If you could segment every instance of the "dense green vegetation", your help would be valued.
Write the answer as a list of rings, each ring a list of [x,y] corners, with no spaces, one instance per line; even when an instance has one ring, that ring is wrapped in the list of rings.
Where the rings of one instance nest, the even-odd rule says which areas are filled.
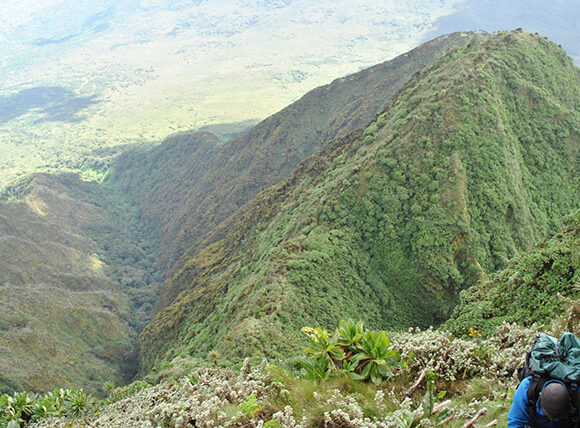
[[[363,322],[341,321],[338,328],[333,332],[329,333],[326,329],[305,327],[301,331],[308,337],[308,346],[303,348],[303,357],[297,360],[307,378],[318,380],[345,374],[357,380],[370,381],[377,384],[393,376],[393,369],[399,367],[400,355],[391,346],[390,340],[384,331],[381,332],[366,330]]]
[[[435,39],[392,60],[340,79],[309,92],[299,100],[258,124],[249,131],[218,147],[218,140],[207,135],[179,135],[170,138],[160,147],[148,152],[125,154],[114,165],[105,183],[126,192],[147,218],[157,222],[163,232],[163,241],[159,255],[166,268],[170,268],[186,253],[194,253],[208,244],[207,235],[238,209],[254,198],[257,193],[287,177],[304,158],[312,154],[331,139],[366,126],[389,102],[391,96],[397,92],[413,74],[429,65],[451,48],[464,45],[477,36],[471,33],[456,33]],[[172,282],[164,285],[162,306],[170,302],[182,289],[183,284]]]
[[[427,44],[402,57],[315,90],[296,103],[227,143],[207,132],[178,134],[152,149],[132,150],[119,156],[102,184],[84,182],[74,175],[35,175],[7,187],[0,202],[0,348],[0,389],[49,391],[56,385],[82,387],[91,393],[110,395],[103,403],[75,389],[41,395],[17,393],[0,398],[0,423],[25,425],[38,419],[37,426],[66,426],[86,419],[107,426],[187,426],[195,415],[199,423],[278,427],[351,426],[416,426],[454,417],[449,426],[462,426],[483,401],[491,410],[485,422],[506,414],[505,398],[513,373],[537,327],[577,329],[577,299],[580,183],[580,73],[563,51],[539,36],[518,32],[493,35],[453,35]],[[136,336],[147,323],[141,335],[142,374],[148,382],[117,389],[103,381],[127,382],[137,369]],[[454,400],[448,412],[435,412],[435,403],[443,399],[444,391]],[[570,213],[561,232],[528,254],[541,239],[556,234],[562,218]],[[406,391],[421,372],[428,374],[416,393]],[[279,365],[251,369],[249,365],[266,357]],[[441,332],[428,328],[447,320],[458,300],[460,304]],[[161,309],[148,325],[153,310]]]
[[[479,426],[505,421],[515,384],[513,374],[523,363],[525,353],[540,327],[524,328],[516,324],[502,324],[497,317],[492,325],[497,326],[488,339],[480,336],[480,330],[471,326],[467,339],[457,339],[445,331],[411,329],[401,334],[365,330],[361,322],[341,321],[338,328],[330,332],[320,328],[303,327],[306,338],[293,345],[304,344],[301,358],[276,365],[261,364],[252,368],[249,358],[236,373],[228,368],[203,368],[219,365],[219,356],[211,355],[204,361],[189,357],[178,357],[146,376],[149,382],[138,381],[124,388],[107,385],[108,397],[102,400],[76,390],[59,390],[46,394],[18,393],[0,398],[0,426],[67,427],[71,426],[128,427],[164,426],[169,427],[200,426],[295,427],[414,427],[440,423],[450,427],[461,427],[477,414]],[[520,270],[519,283],[507,282],[500,284],[512,307],[521,296],[522,287],[537,287],[538,276],[533,266],[545,265],[546,256],[550,258],[553,266],[569,264],[574,270],[578,265],[578,234],[580,230],[580,210],[564,219],[562,232],[539,248],[510,262],[508,270]],[[544,317],[542,330],[557,336],[564,330],[579,331],[578,309],[560,301],[560,308],[567,308],[567,312],[555,317],[551,314]],[[568,267],[547,275],[552,298],[559,293],[566,293],[574,282]],[[493,292],[490,297],[480,294],[484,301],[481,307],[496,307],[498,294]],[[385,367],[384,375],[373,380],[371,367]],[[459,320],[465,325],[482,320],[477,312],[475,317]],[[460,312],[474,311],[475,299]],[[368,377],[362,375],[361,364],[368,368]],[[368,359],[372,352],[385,358]],[[541,310],[544,298],[534,305]],[[491,325],[473,324],[487,330]],[[481,292],[481,285],[470,291]]]
[[[461,290],[476,283],[485,273],[504,267],[509,259],[557,229],[561,217],[578,207],[580,187],[578,181],[579,153],[580,73],[563,51],[542,37],[519,32],[505,33],[474,40],[469,46],[455,49],[407,83],[386,110],[361,133],[335,139],[314,156],[302,163],[290,178],[258,195],[249,208],[230,220],[217,241],[189,257],[171,281],[184,291],[142,333],[146,368],[179,355],[203,355],[214,350],[224,359],[265,355],[277,358],[292,351],[295,333],[304,325],[334,326],[342,317],[361,318],[372,328],[402,328],[435,325],[447,319]]]
[[[4,189],[0,206],[0,273],[2,304],[0,319],[0,344],[4,352],[0,369],[0,386],[3,391],[22,389],[47,391],[57,386],[82,386],[89,392],[102,392],[103,381],[110,377],[128,380],[137,369],[136,336],[148,320],[155,303],[161,308],[182,288],[182,281],[158,285],[185,249],[194,250],[208,244],[204,241],[209,234],[214,241],[225,229],[214,231],[214,227],[265,187],[278,181],[291,171],[299,161],[333,136],[367,124],[411,74],[433,61],[451,47],[465,44],[475,36],[471,34],[455,34],[434,40],[408,54],[318,89],[234,141],[224,142],[208,132],[175,134],[158,146],[129,150],[125,147],[104,148],[91,153],[77,151],[68,159],[60,158],[55,168],[82,171],[81,180],[73,174],[51,175],[43,174],[23,178]],[[237,125],[212,130],[225,134],[237,134],[240,129]],[[110,167],[103,183],[97,184]]]
[[[58,416],[47,415],[31,426],[40,427],[96,426],[104,428],[123,427],[232,427],[308,428],[313,427],[368,428],[432,426],[439,423],[449,427],[461,427],[477,413],[483,414],[478,422],[482,424],[504,419],[510,404],[506,397],[514,384],[512,374],[520,364],[534,332],[514,325],[505,325],[498,329],[496,337],[469,341],[453,338],[447,333],[430,330],[393,334],[389,346],[383,346],[388,339],[386,332],[364,331],[361,323],[341,322],[339,329],[329,334],[337,337],[338,346],[320,347],[324,330],[319,328],[304,328],[310,339],[303,351],[308,361],[343,361],[342,367],[326,371],[327,375],[309,379],[308,372],[292,370],[287,361],[276,366],[263,362],[253,366],[248,358],[238,370],[220,367],[205,368],[211,361],[202,362],[180,357],[168,363],[157,375],[157,381],[152,384],[137,382],[125,388],[111,388],[109,397],[103,401],[85,400],[83,406],[77,406],[77,415],[67,415],[67,406],[61,409]],[[383,344],[372,348],[396,358],[379,361],[389,365],[389,375],[373,382],[357,380],[346,364],[347,360],[356,361],[358,352],[339,354],[364,336],[382,337]],[[35,409],[37,402],[46,402],[46,396],[29,395],[29,401]],[[8,421],[11,413],[5,411],[4,416]],[[15,396],[3,398],[14,401]]]
[[[102,401],[78,391],[58,391],[42,395],[21,393],[0,397],[1,425],[16,420],[14,427],[31,425],[38,428],[71,426],[130,427],[164,426],[169,427],[201,426],[293,428],[327,427],[346,428],[416,427],[438,425],[460,428],[477,416],[478,427],[496,423],[504,427],[516,381],[514,373],[523,363],[524,357],[540,326],[531,329],[515,324],[500,324],[487,339],[475,327],[470,328],[470,338],[459,339],[444,330],[427,330],[411,329],[407,332],[391,333],[364,330],[362,323],[340,321],[338,329],[330,332],[320,328],[303,327],[302,331],[307,337],[293,345],[304,344],[301,359],[269,366],[265,361],[254,367],[248,358],[238,371],[219,367],[219,356],[211,353],[205,361],[185,356],[175,358],[147,376],[149,383],[140,381],[122,389],[108,385],[109,396]],[[562,233],[540,247],[553,258],[553,264],[566,263],[577,248],[580,217],[577,213],[565,219]],[[558,336],[565,330],[579,332],[578,311],[573,305],[562,315],[542,320],[553,324],[541,326],[543,331]],[[566,292],[571,283],[567,270],[552,274],[552,293]],[[385,367],[384,375],[379,378],[365,377],[359,367]],[[502,283],[508,297],[517,300],[523,284]],[[511,267],[524,265],[519,260],[538,260],[538,249],[509,263]],[[533,287],[538,277],[522,274],[522,281]],[[385,358],[368,359],[372,352]]]
[[[562,231],[550,240],[545,240],[533,251],[521,255],[511,260],[507,268],[492,274],[485,280],[461,293],[461,303],[457,306],[451,319],[445,323],[445,327],[458,336],[469,335],[470,329],[476,329],[483,335],[488,336],[494,333],[497,326],[506,322],[513,322],[526,326],[536,323],[543,325],[549,324],[554,318],[565,313],[571,302],[577,301],[580,295],[580,210],[564,219]],[[568,319],[569,329],[576,327]]]

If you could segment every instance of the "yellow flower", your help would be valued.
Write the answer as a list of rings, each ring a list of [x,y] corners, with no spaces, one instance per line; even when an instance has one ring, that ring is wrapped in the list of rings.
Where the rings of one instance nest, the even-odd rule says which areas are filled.
[[[471,327],[469,331],[469,336],[472,337],[482,337],[482,334],[476,329],[472,327]]]

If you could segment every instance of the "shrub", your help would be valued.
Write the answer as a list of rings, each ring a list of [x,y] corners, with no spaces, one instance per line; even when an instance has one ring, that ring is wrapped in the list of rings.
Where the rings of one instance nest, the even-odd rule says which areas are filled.
[[[303,348],[304,356],[297,361],[303,370],[303,374],[306,378],[322,380],[334,375],[348,374],[355,379],[379,383],[392,376],[394,368],[399,366],[400,356],[391,346],[389,339],[384,331],[373,331],[365,330],[362,322],[342,321],[331,336],[325,329],[305,327],[301,330],[308,338],[309,345]]]
[[[66,414],[71,417],[75,418],[79,418],[84,416],[93,408],[94,404],[94,399],[90,396],[85,393],[81,390],[72,390],[64,400],[64,409]]]

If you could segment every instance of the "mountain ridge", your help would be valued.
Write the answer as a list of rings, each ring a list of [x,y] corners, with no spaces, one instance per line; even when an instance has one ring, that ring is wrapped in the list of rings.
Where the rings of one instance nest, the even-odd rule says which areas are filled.
[[[437,324],[447,318],[460,290],[477,282],[483,275],[504,265],[509,258],[530,248],[540,237],[557,230],[559,218],[577,206],[578,135],[579,73],[565,53],[541,37],[515,31],[477,40],[466,47],[453,50],[409,81],[383,115],[352,140],[322,173],[301,176],[299,185],[287,189],[288,196],[273,221],[257,224],[249,234],[234,227],[227,236],[193,256],[183,275],[185,289],[172,304],[160,312],[142,334],[145,367],[150,367],[155,359],[170,359],[180,353],[200,355],[214,348],[227,359],[240,355],[266,355],[275,359],[294,338],[288,330],[299,331],[302,325],[335,324],[339,316],[363,317],[370,325],[390,328]],[[281,188],[276,186],[260,195],[264,199]],[[156,344],[156,337],[172,338],[169,343]],[[552,171],[538,167],[549,158]],[[315,156],[304,164],[317,162]],[[255,216],[250,209],[244,216]]]
[[[53,346],[67,349],[83,367],[101,367],[92,374],[86,369],[61,370],[57,377],[41,377],[35,369],[16,371],[10,369],[19,358],[30,368],[37,367],[36,359],[46,371],[50,365],[61,366],[61,352],[38,352],[39,344],[30,342],[24,347],[15,340],[4,344],[16,357],[6,358],[1,373],[8,388],[46,390],[57,385],[71,385],[89,377],[85,389],[101,394],[107,370],[119,379],[128,379],[137,368],[134,339],[154,310],[153,304],[162,309],[180,290],[181,282],[172,288],[163,283],[164,276],[172,278],[172,263],[181,257],[181,248],[201,248],[222,237],[228,225],[212,230],[264,187],[280,180],[304,156],[325,138],[323,131],[330,133],[350,132],[350,128],[371,119],[376,114],[377,104],[385,101],[386,95],[404,83],[409,74],[429,63],[452,46],[464,44],[474,36],[470,34],[456,34],[437,39],[393,61],[372,68],[372,72],[361,72],[314,91],[301,101],[233,142],[223,142],[210,133],[182,133],[171,136],[154,148],[130,149],[119,156],[102,184],[85,183],[73,175],[55,175],[39,174],[19,180],[4,191],[0,208],[7,218],[0,240],[1,251],[13,255],[6,262],[1,278],[10,308],[6,308],[4,325],[10,325],[15,306],[22,308],[24,326]],[[83,334],[80,320],[55,318],[54,314],[67,312],[58,299],[50,299],[51,295],[65,295],[76,304],[78,312],[84,310],[83,295],[95,310],[85,312],[86,322],[101,326],[102,335]],[[45,311],[26,305],[23,300],[40,300],[48,298]],[[26,250],[16,251],[13,234],[19,229],[28,232],[19,242]],[[276,157],[278,170],[266,167]],[[263,149],[262,158],[254,155],[256,146]],[[24,291],[15,285],[16,279],[29,288]],[[246,173],[233,172],[237,165],[243,165]],[[105,157],[115,155],[118,150],[102,152]],[[316,136],[317,142],[310,141],[310,131]],[[76,344],[74,349],[66,346],[71,341]],[[106,329],[100,321],[112,323]],[[51,334],[45,329],[49,326],[56,332]],[[60,204],[63,213],[55,215]],[[280,155],[289,149],[288,158]],[[208,182],[214,187],[203,190]],[[160,292],[164,297],[160,300],[155,299]],[[4,332],[7,341],[12,333]],[[320,132],[313,131],[319,125]]]
[[[111,302],[101,299],[92,306],[118,325],[120,347],[99,350],[100,342],[71,352],[112,362],[122,354],[133,359],[125,374],[135,370],[132,342],[156,304],[157,316],[141,333],[143,373],[180,355],[202,357],[215,349],[226,364],[245,356],[278,358],[291,349],[302,325],[335,325],[340,317],[365,318],[369,326],[383,329],[438,324],[448,318],[461,290],[507,264],[507,260],[557,230],[560,217],[578,207],[580,75],[565,53],[541,37],[519,32],[494,34],[456,35],[433,42],[382,67],[337,80],[228,143],[208,133],[174,135],[149,151],[131,151],[121,156],[102,185],[84,184],[74,177],[38,175],[7,189],[1,207],[7,210],[4,238],[17,229],[9,224],[18,219],[40,228],[27,237],[34,268],[26,274],[25,263],[8,262],[23,269],[4,269],[4,283],[29,280],[42,292],[42,283],[59,282],[76,293],[90,292],[92,287],[116,290]],[[43,237],[79,248],[58,259],[59,252],[35,242]],[[46,223],[60,198],[72,207],[58,218],[59,228]],[[0,373],[6,385],[12,385],[9,365]],[[42,252],[51,252],[56,260],[39,263]],[[388,78],[390,67],[397,69],[397,84]],[[37,198],[38,191],[49,195],[53,187],[56,198]],[[82,272],[103,271],[86,280]],[[332,105],[321,111],[326,93]],[[18,302],[18,289],[6,299]],[[370,81],[357,87],[356,78]],[[17,242],[11,236],[0,243]],[[341,90],[330,95],[333,85]]]
[[[282,179],[290,173],[300,160],[311,154],[327,140],[344,132],[362,127],[377,114],[393,92],[400,88],[411,75],[433,61],[447,49],[468,43],[475,35],[471,33],[454,33],[433,40],[391,60],[317,88],[304,95],[301,99],[261,122],[245,133],[235,138],[217,150],[215,158],[207,159],[210,165],[191,165],[190,168],[207,167],[208,173],[192,186],[184,190],[184,203],[171,213],[171,218],[159,219],[165,238],[163,262],[170,268],[188,248],[193,247],[204,238],[205,231],[210,230],[247,202],[258,192]],[[122,159],[113,169],[108,181],[114,186],[129,188],[138,186],[122,175],[125,168]]]

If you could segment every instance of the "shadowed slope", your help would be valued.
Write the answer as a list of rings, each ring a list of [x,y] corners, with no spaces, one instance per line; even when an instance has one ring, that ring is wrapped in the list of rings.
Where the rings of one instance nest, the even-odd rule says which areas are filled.
[[[257,125],[249,131],[218,148],[193,141],[210,139],[207,135],[174,137],[176,140],[187,138],[200,147],[193,154],[182,151],[182,146],[174,147],[172,138],[160,148],[142,156],[136,164],[130,156],[121,157],[109,177],[108,183],[127,191],[142,208],[144,216],[157,222],[161,226],[163,243],[160,256],[167,269],[171,269],[176,261],[185,254],[193,254],[207,243],[208,233],[262,190],[288,176],[300,161],[312,154],[330,139],[363,127],[387,106],[391,96],[416,72],[431,64],[445,52],[454,47],[465,45],[477,35],[469,33],[456,33],[438,38],[390,61],[337,80],[330,84],[313,90],[296,102]],[[162,288],[161,308],[171,301],[179,291],[173,283]],[[182,162],[157,162],[155,158],[169,160],[171,151],[182,154]],[[179,269],[186,257],[174,267],[174,271]],[[214,234],[213,241],[223,236]]]
[[[535,323],[542,325],[548,324],[558,317],[562,316],[571,302],[575,305],[566,320],[566,331],[578,331],[578,319],[580,315],[580,308],[577,303],[580,293],[580,211],[577,211],[564,220],[561,232],[551,239],[542,241],[534,250],[523,254],[511,260],[507,268],[494,273],[476,285],[462,292],[460,304],[456,307],[452,317],[445,323],[445,327],[458,336],[467,336],[472,328],[486,336],[492,335],[497,327],[503,323],[515,322],[521,325],[529,326]]]

